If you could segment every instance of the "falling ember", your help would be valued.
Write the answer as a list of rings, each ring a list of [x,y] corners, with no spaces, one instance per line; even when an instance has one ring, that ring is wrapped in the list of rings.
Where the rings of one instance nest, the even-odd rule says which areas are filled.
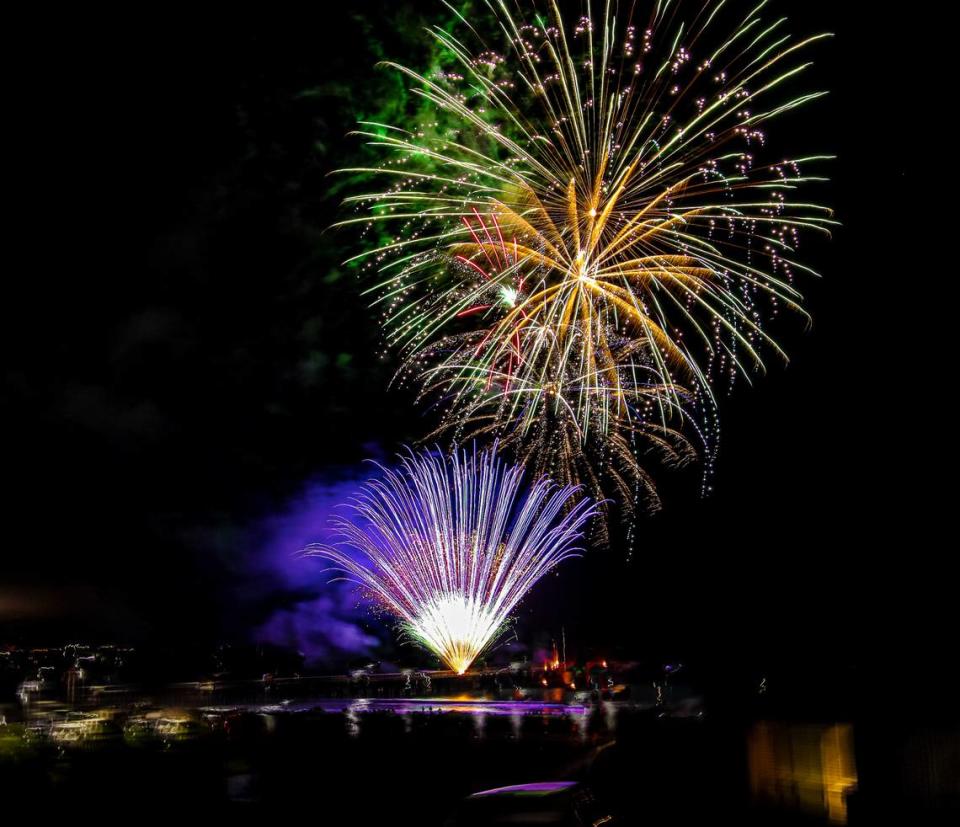
[[[399,619],[406,636],[437,655],[452,671],[463,675],[477,657],[498,640],[513,609],[543,575],[564,560],[579,553],[577,542],[597,507],[588,499],[579,498],[576,486],[559,486],[543,476],[528,489],[523,486],[523,467],[509,465],[498,456],[496,447],[484,452],[454,452],[451,456],[410,452],[396,469],[384,469],[384,479],[369,482],[351,503],[352,518],[338,518],[334,524],[338,540],[334,546],[311,545],[306,551],[329,561]]]

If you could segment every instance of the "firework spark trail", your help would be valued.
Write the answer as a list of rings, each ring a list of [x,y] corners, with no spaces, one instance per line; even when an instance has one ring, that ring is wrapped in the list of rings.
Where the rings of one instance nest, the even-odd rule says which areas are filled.
[[[459,675],[500,636],[512,610],[542,576],[568,557],[579,555],[578,541],[597,507],[588,499],[579,498],[576,486],[560,486],[541,476],[527,491],[523,486],[524,468],[506,464],[494,448],[483,452],[455,452],[449,456],[410,452],[396,469],[384,469],[384,479],[369,482],[351,503],[354,519],[337,518],[336,531],[340,539],[334,546],[309,546],[307,552],[329,561],[399,619],[407,635],[434,653]]]
[[[380,168],[365,168],[392,184],[384,191],[350,197],[366,215],[344,221],[389,232],[388,242],[353,257],[381,276],[371,289],[383,310],[388,341],[405,355],[401,374],[443,401],[446,427],[458,441],[490,432],[535,454],[555,456],[548,470],[560,479],[591,479],[612,478],[618,492],[652,484],[636,458],[640,445],[685,458],[682,432],[691,425],[704,439],[710,464],[715,385],[764,368],[764,349],[786,357],[764,325],[784,308],[803,313],[794,273],[811,272],[796,256],[801,230],[827,234],[834,223],[828,208],[793,197],[797,189],[826,179],[800,171],[830,156],[784,159],[767,148],[766,124],[826,93],[788,91],[811,65],[800,54],[828,34],[795,39],[785,30],[786,18],[764,20],[767,1],[738,16],[724,0],[653,2],[649,17],[636,23],[607,1],[601,14],[567,21],[555,2],[514,4],[486,2],[504,44],[500,52],[483,40],[468,20],[464,41],[439,26],[430,31],[457,69],[425,76],[399,64],[387,64],[415,83],[412,91],[438,112],[436,124],[411,131],[369,123],[358,132],[390,156]]]

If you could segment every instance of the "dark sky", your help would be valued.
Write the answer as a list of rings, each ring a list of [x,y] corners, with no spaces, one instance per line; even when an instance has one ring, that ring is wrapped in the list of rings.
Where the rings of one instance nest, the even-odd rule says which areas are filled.
[[[290,597],[251,561],[262,541],[261,522],[287,510],[306,484],[327,481],[372,452],[391,451],[427,430],[408,396],[385,388],[391,372],[355,283],[338,269],[348,239],[322,231],[337,214],[327,172],[342,163],[358,104],[379,80],[372,63],[385,54],[417,64],[406,36],[433,4],[358,1],[311,16],[276,9],[203,21],[165,7],[110,16],[92,11],[18,22],[8,33],[18,57],[9,123],[15,221],[2,306],[2,428],[6,515],[0,579],[0,631],[25,639],[86,634],[148,641],[240,639]],[[638,524],[635,560],[627,565],[618,550],[595,553],[552,578],[526,606],[544,628],[565,627],[578,640],[660,651],[844,660],[883,650],[896,659],[948,639],[950,585],[934,574],[925,484],[915,462],[935,450],[923,380],[911,368],[921,335],[904,332],[920,324],[900,254],[904,221],[919,202],[920,145],[912,124],[921,42],[910,19],[863,18],[842,2],[781,3],[799,31],[834,30],[837,40],[815,51],[817,80],[833,94],[789,125],[799,149],[837,153],[824,199],[844,223],[831,244],[811,243],[806,254],[826,278],[802,283],[815,323],[810,331],[788,318],[777,328],[793,360],[724,403],[721,452],[712,497],[698,499],[696,474],[662,475],[665,509]]]

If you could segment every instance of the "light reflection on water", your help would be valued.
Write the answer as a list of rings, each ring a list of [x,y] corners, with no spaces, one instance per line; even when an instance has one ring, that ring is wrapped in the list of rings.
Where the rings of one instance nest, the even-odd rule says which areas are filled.
[[[751,791],[755,801],[818,816],[825,816],[834,824],[847,824],[846,795],[857,786],[857,771],[854,757],[853,730],[850,724],[799,724],[763,721],[755,724],[748,734],[748,759]]]
[[[163,710],[122,716],[117,709],[112,717],[91,713],[65,713],[65,719],[48,710],[48,740],[59,747],[73,750],[107,737],[110,732],[122,733],[123,741],[145,745],[152,739],[167,742],[201,742],[218,732],[229,734],[255,731],[257,720],[264,734],[289,733],[303,712],[305,722],[324,720],[329,724],[341,723],[340,732],[359,745],[397,735],[411,736],[424,745],[437,738],[468,738],[499,743],[506,739],[520,741],[545,737],[555,744],[569,746],[621,742],[627,750],[660,749],[647,741],[650,734],[659,745],[669,744],[674,734],[684,738],[701,731],[694,743],[706,743],[717,736],[714,729],[702,729],[692,720],[700,717],[699,706],[677,706],[669,713],[650,704],[608,700],[599,704],[553,702],[546,700],[488,700],[460,696],[411,698],[293,699],[282,702],[203,707],[192,710]],[[847,824],[847,795],[856,788],[858,779],[852,726],[844,723],[821,724],[761,721],[738,733],[725,749],[733,759],[738,752],[747,759],[743,780],[755,805],[803,813],[836,824]],[[663,717],[691,719],[694,729],[648,729],[646,723]],[[705,780],[725,775],[721,766],[702,766]],[[93,724],[107,719],[116,725],[102,736]],[[140,732],[136,725],[141,722],[157,724]],[[313,710],[324,713],[319,720],[309,715]],[[174,722],[179,728],[168,732]]]
[[[346,706],[342,700],[324,700],[311,702],[304,708],[321,709],[326,712],[336,712],[349,709],[355,713],[381,711],[402,715],[456,713],[476,716],[530,714],[553,716],[585,716],[591,708],[584,705],[572,705],[560,703],[544,703],[525,701],[488,701],[472,699],[458,699],[416,698],[410,699],[352,699]]]
[[[857,785],[852,726],[844,723],[819,724],[760,721],[746,733],[746,748],[751,796],[755,803],[824,818],[835,824],[847,824],[846,797]],[[599,706],[527,701],[488,701],[464,698],[445,699],[422,698],[418,699],[355,699],[346,704],[336,700],[313,702],[309,707],[331,713],[343,712],[348,723],[348,734],[355,736],[361,732],[365,713],[394,713],[403,719],[405,732],[410,733],[414,717],[452,714],[471,717],[475,738],[485,738],[490,718],[508,718],[513,739],[523,738],[525,720],[564,718],[571,723],[570,733],[582,740],[588,739],[591,721],[601,721],[606,732],[615,737],[618,715],[631,712],[649,710],[649,706],[618,702],[606,702]]]
[[[395,715],[402,721],[404,733],[408,735],[414,730],[414,717],[449,715],[469,717],[475,738],[483,739],[487,736],[488,718],[508,718],[512,738],[521,739],[524,718],[529,716],[556,719],[562,718],[570,721],[577,736],[582,740],[587,739],[590,716],[594,708],[580,704],[546,703],[540,702],[488,701],[466,698],[440,699],[434,698],[410,699],[353,699],[346,703],[342,700],[324,700],[295,705],[261,707],[255,711],[268,716],[279,711],[294,712],[320,709],[326,713],[342,713],[345,717],[347,735],[357,737],[362,733],[364,716],[374,713]],[[615,725],[616,711],[614,703],[603,704],[604,721],[610,732]]]

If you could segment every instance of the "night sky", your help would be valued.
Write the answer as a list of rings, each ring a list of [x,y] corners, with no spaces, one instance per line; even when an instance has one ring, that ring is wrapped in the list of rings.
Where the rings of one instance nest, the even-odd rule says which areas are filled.
[[[355,278],[338,265],[351,253],[349,235],[323,231],[337,216],[341,193],[327,173],[349,160],[357,145],[346,134],[387,87],[375,61],[388,56],[418,66],[419,29],[441,4],[356,0],[313,15],[277,9],[204,21],[164,7],[114,16],[88,9],[61,19],[25,19],[7,32],[19,57],[12,102],[14,247],[8,254],[2,308],[2,395],[5,540],[0,575],[0,638],[53,642],[83,636],[159,645],[247,640],[286,623],[321,624],[345,612],[344,634],[365,636],[305,562],[290,558],[315,525],[319,536],[329,502],[364,474],[361,459],[386,456],[430,431],[430,419],[404,391],[387,389],[392,369]],[[935,531],[917,462],[936,452],[936,418],[914,364],[921,337],[910,272],[903,272],[904,223],[917,204],[921,152],[912,122],[915,77],[909,20],[862,18],[840,2],[781,3],[797,32],[836,31],[837,39],[814,49],[815,79],[833,94],[772,130],[783,149],[838,154],[818,199],[834,206],[843,225],[831,243],[808,239],[804,255],[825,278],[800,280],[815,324],[783,316],[775,329],[793,360],[722,401],[723,436],[711,497],[699,498],[699,469],[659,473],[664,509],[640,520],[632,563],[618,546],[570,564],[538,588],[521,610],[527,630],[565,631],[574,643],[654,655],[847,663],[878,655],[898,665],[949,640],[954,622],[948,599],[956,587],[933,573]]]

